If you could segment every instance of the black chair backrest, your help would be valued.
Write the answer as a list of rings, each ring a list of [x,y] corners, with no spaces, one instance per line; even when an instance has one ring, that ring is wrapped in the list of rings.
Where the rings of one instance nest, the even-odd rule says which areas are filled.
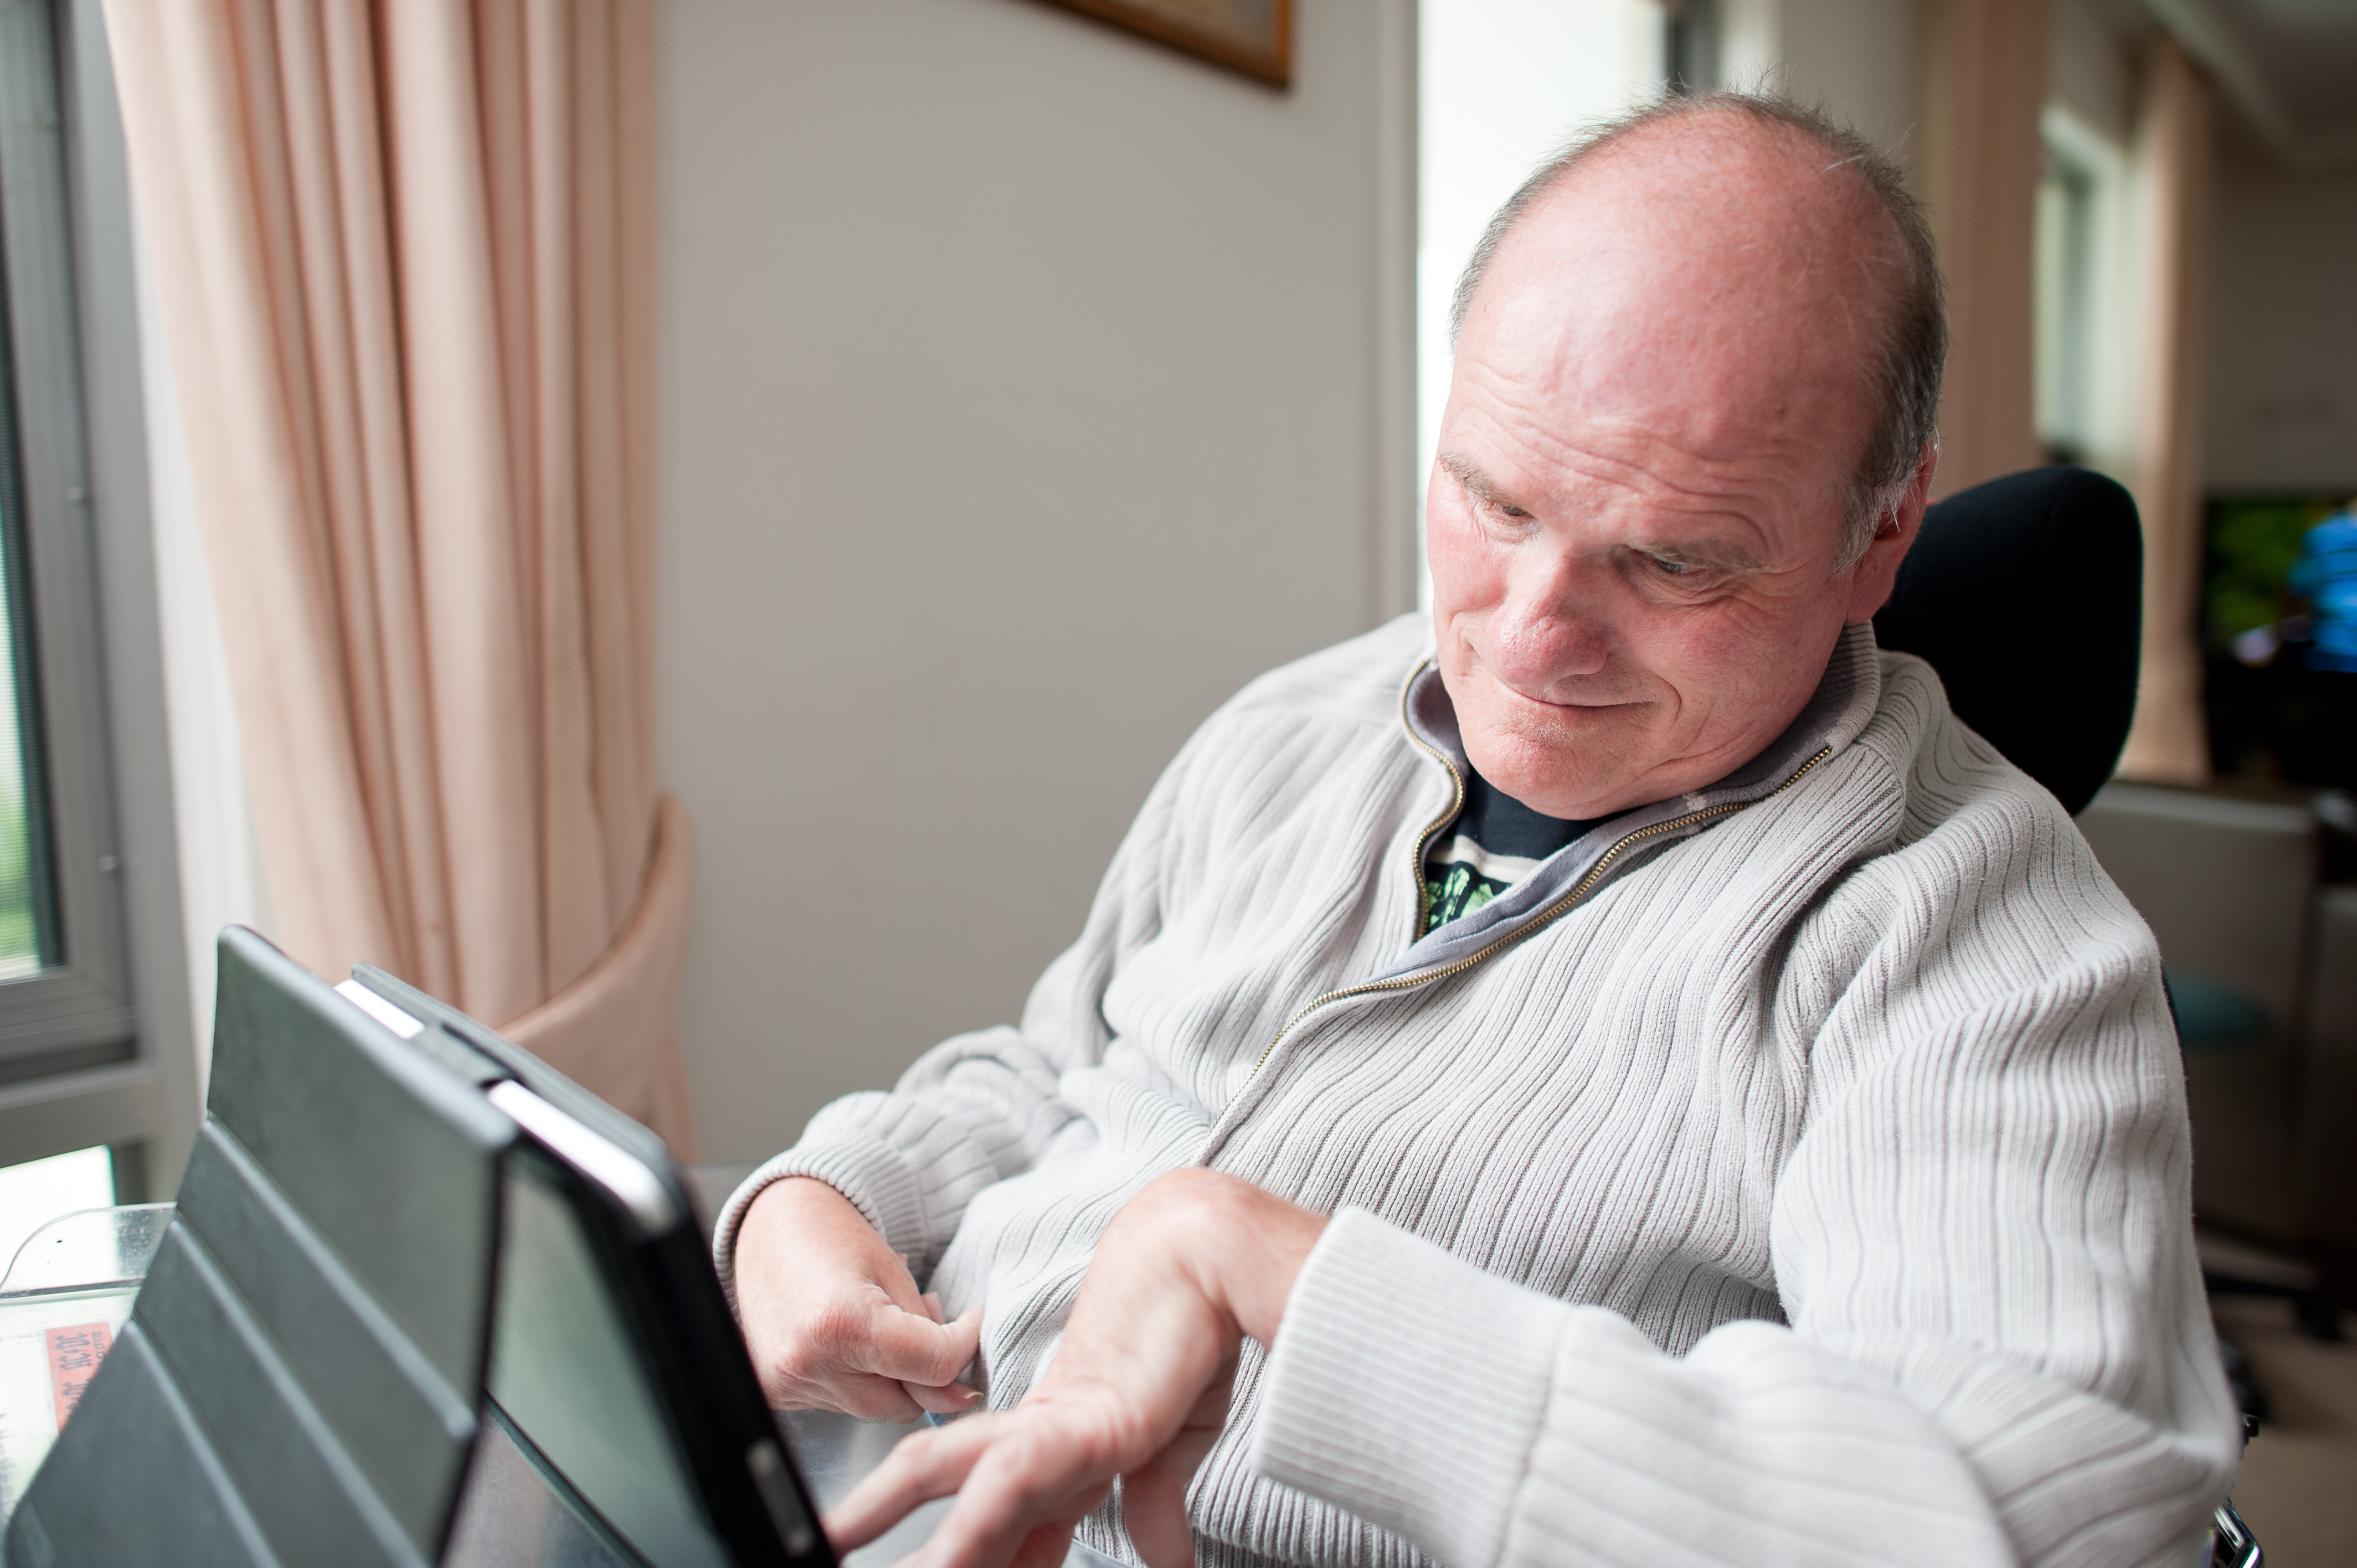
[[[2076,814],[2091,800],[2115,767],[2136,705],[2143,587],[2141,534],[2135,503],[2120,485],[2087,469],[2058,466],[2020,472],[1965,489],[1931,507],[1886,607],[1874,619],[1880,646],[1921,656],[1938,671],[1955,714]]]

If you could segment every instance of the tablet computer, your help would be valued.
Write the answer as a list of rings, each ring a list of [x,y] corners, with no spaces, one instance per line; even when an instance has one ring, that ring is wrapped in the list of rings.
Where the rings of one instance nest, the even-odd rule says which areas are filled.
[[[456,1568],[531,1562],[662,1568],[835,1568],[833,1556],[719,1288],[705,1240],[666,1148],[652,1133],[480,1024],[386,974],[363,965],[337,993],[479,1089],[523,1134],[505,1156],[486,1411],[442,1563]]]

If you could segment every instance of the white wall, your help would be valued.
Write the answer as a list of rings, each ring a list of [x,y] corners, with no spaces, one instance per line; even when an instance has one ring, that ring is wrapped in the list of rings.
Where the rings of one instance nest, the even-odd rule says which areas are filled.
[[[2207,486],[2210,490],[2357,492],[2357,170],[2328,176],[2289,172],[2237,137],[2220,165],[2215,198],[2207,413]]]
[[[1365,628],[1409,601],[1412,547],[1413,18],[1406,0],[1306,0],[1298,8],[1296,86],[1283,94],[1028,0],[672,0],[660,13],[662,477],[659,769],[695,821],[698,886],[682,1017],[706,1158],[750,1158],[789,1142],[818,1104],[850,1089],[881,1085],[942,1036],[1014,1017],[1035,974],[1075,934],[1110,854],[1159,768],[1201,717],[1252,674]]]
[[[1723,0],[1720,10],[1721,84],[1734,89],[1770,86],[1826,110],[1903,162],[1912,156],[1919,109],[1916,102],[1918,5],[1903,0]]]
[[[2052,13],[2052,35],[2049,59],[2048,95],[2050,104],[2065,110],[2089,131],[2123,148],[2134,139],[2140,65],[2155,28],[2148,16],[2131,11],[2124,16],[2116,3],[2096,6],[2086,0],[2056,0]]]

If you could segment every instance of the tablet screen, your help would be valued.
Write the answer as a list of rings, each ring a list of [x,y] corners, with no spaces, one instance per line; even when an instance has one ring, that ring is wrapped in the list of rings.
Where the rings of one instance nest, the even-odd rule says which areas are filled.
[[[508,1155],[504,1219],[489,1385],[491,1398],[518,1433],[614,1533],[659,1568],[727,1568],[732,1560],[712,1527],[599,1258],[567,1194],[572,1175],[525,1144]]]

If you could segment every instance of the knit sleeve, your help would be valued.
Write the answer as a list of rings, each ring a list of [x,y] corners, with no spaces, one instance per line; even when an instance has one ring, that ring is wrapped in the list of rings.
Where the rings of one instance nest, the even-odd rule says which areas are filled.
[[[2229,1486],[2240,1444],[2191,1248],[2189,1139],[2180,1069],[2151,939],[2058,812],[2010,822],[1972,818],[1873,865],[1796,937],[1782,1008],[1813,1019],[1806,1120],[1775,1181],[1770,1244],[1785,1323],[1729,1323],[1672,1357],[1612,1312],[1536,1296],[1362,1214],[1339,1218],[1297,1286],[1273,1355],[1254,1459],[1263,1474],[1397,1531],[1448,1564],[1872,1563],[2140,1564],[2193,1562],[2201,1523]]]
[[[1451,1568],[1501,1565],[1857,1563],[1996,1567],[2012,1560],[1975,1478],[1923,1412],[1889,1386],[1775,1325],[1743,1322],[1715,1330],[1683,1359],[1663,1355],[1623,1317],[1602,1307],[1569,1305],[1496,1277],[1360,1210],[1336,1218],[1296,1284],[1266,1375],[1254,1462],[1261,1473],[1401,1535]]]

